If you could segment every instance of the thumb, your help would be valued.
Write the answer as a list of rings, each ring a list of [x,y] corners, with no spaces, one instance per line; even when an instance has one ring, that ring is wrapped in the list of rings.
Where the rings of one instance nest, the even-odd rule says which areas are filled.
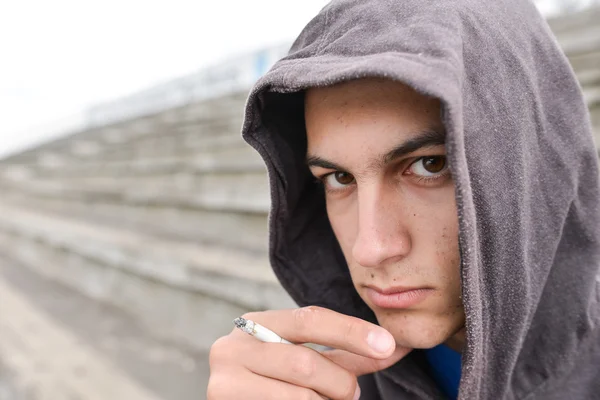
[[[337,349],[323,352],[321,354],[340,366],[358,376],[373,373],[387,368],[393,365],[409,353],[413,349],[397,346],[391,356],[385,359],[376,359],[358,355],[347,351]]]

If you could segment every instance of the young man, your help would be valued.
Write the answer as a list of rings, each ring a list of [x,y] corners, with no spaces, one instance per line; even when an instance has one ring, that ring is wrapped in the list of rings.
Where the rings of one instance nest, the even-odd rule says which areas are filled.
[[[575,76],[534,5],[524,0],[400,1],[332,1],[304,30],[284,59],[259,81],[249,97],[243,135],[267,162],[272,189],[271,235],[270,250],[272,266],[288,293],[304,308],[256,313],[246,316],[295,343],[312,342],[336,348],[323,354],[301,346],[261,342],[237,330],[216,342],[212,349],[208,400],[244,399],[442,399],[593,399],[600,393],[600,188],[597,157],[591,137],[589,118]]]

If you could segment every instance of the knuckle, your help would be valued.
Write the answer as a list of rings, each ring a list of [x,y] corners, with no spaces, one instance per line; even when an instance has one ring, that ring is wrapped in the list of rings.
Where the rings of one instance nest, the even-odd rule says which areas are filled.
[[[294,327],[296,331],[301,332],[306,332],[309,327],[315,323],[322,313],[323,309],[317,306],[308,306],[299,308],[293,310],[293,315]]]
[[[228,356],[231,352],[231,339],[229,335],[218,338],[211,346],[209,353],[209,364],[211,368],[214,368],[220,364],[224,363],[228,360]]]
[[[212,378],[212,376],[208,381],[206,397],[207,395],[207,400],[217,400],[219,397],[219,389]]]
[[[303,389],[305,390],[301,390],[298,396],[299,400],[313,400],[317,399],[321,400],[322,399],[317,393],[312,390],[308,389]]]
[[[346,342],[352,342],[356,341],[359,336],[363,336],[362,331],[360,324],[357,324],[354,319],[351,319],[344,323],[343,330],[341,334]]]
[[[297,377],[304,382],[309,382],[316,376],[317,372],[317,360],[314,354],[309,351],[298,353],[292,365],[292,373]]]
[[[358,383],[356,377],[350,374],[344,379],[340,387],[340,399],[353,399],[355,391],[357,387]]]
[[[207,400],[223,400],[227,399],[227,387],[226,383],[227,379],[222,379],[220,375],[211,374],[208,382],[206,396],[207,394]]]

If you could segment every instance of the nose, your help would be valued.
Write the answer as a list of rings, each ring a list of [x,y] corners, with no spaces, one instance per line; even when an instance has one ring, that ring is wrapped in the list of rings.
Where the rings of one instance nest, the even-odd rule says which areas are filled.
[[[400,196],[397,190],[387,190],[383,187],[374,186],[361,190],[358,195],[358,232],[352,250],[352,254],[357,263],[364,267],[373,268],[379,267],[403,259],[411,250],[411,239]]]

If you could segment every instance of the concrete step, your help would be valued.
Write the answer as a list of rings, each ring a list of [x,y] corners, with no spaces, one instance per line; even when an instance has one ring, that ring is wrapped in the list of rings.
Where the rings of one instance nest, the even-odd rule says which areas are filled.
[[[140,143],[106,149],[102,154],[95,155],[92,159],[99,160],[111,161],[129,160],[137,158],[161,158],[179,156],[187,156],[195,154],[226,149],[239,149],[248,148],[248,146],[242,139],[240,135],[228,135],[212,135],[204,137],[199,137],[193,141],[185,142],[178,142],[167,136],[158,141],[151,144],[143,145]],[[89,160],[93,157],[85,157]]]
[[[147,145],[152,146],[160,146],[166,143],[177,142],[185,143],[196,140],[201,140],[205,137],[216,136],[225,136],[229,135],[239,137],[241,137],[241,128],[243,121],[241,112],[234,116],[191,122],[182,121],[176,124],[168,125],[155,121],[154,125],[149,126],[144,134],[136,135],[130,135],[117,142],[106,139],[112,136],[105,136],[105,142],[107,146],[115,144],[119,147]],[[124,127],[110,127],[106,129],[113,133],[117,130],[125,132],[132,128]]]
[[[216,151],[196,153],[186,157],[182,156],[159,158],[143,158],[128,160],[122,160],[110,162],[93,160],[77,163],[68,163],[51,167],[34,164],[26,166],[36,178],[57,178],[66,179],[88,177],[111,177],[115,179],[119,177],[170,174],[202,174],[220,172],[262,172],[266,173],[266,169],[263,161],[256,151],[247,146],[240,148],[227,148]],[[0,166],[0,175],[3,170]]]
[[[568,56],[569,61],[576,73],[580,74],[586,71],[597,71],[599,67],[600,63],[600,46],[598,46],[594,49],[586,53]]]
[[[88,143],[96,148],[91,152],[81,152],[76,145],[66,149],[62,152],[53,152],[55,156],[78,162],[85,162],[91,160],[114,160],[138,158],[174,156],[180,154],[189,154],[206,149],[219,149],[225,147],[247,147],[247,144],[243,141],[239,132],[239,126],[232,127],[219,123],[219,127],[209,134],[199,132],[193,135],[188,133],[178,134],[177,132],[165,131],[156,135],[143,137],[131,142],[108,145],[98,145],[94,143]]]
[[[584,25],[576,29],[565,32],[560,36],[557,39],[561,47],[565,53],[569,57],[589,53],[598,49],[598,44],[600,41],[600,25],[596,24]]]
[[[157,395],[125,374],[104,355],[81,343],[81,339],[51,317],[30,303],[29,299],[9,284],[4,279],[0,279],[0,291],[2,295],[0,303],[0,350],[2,366],[11,369],[14,390],[11,398],[5,397],[6,393],[0,390],[0,399],[50,399],[57,400],[78,399],[101,400],[105,399],[162,400]]]
[[[104,201],[138,205],[175,206],[179,207],[206,210],[257,213],[267,213],[270,206],[269,189],[267,177],[263,171],[257,172],[239,173],[219,172],[195,175],[173,174],[124,178],[102,177],[64,180],[59,178],[52,180],[33,179],[17,183],[4,184],[5,189],[19,192],[36,197],[44,197],[70,199],[76,199],[87,202]]]
[[[36,400],[115,399],[135,399],[130,386],[152,393],[152,399],[171,400],[206,400],[205,394],[209,371],[208,354],[170,340],[165,340],[124,310],[92,299],[66,286],[38,275],[24,265],[0,256],[0,361],[0,400],[30,400],[34,394]],[[164,309],[172,312],[174,297],[166,296],[160,302]],[[211,316],[218,320],[228,317],[221,314]],[[198,314],[193,319],[209,316]],[[160,309],[153,312],[159,315]],[[102,364],[108,368],[99,368]]]
[[[165,128],[202,121],[217,120],[228,120],[243,113],[243,109],[248,92],[240,92],[233,94],[209,99],[178,107],[153,114],[102,126],[98,132],[101,136],[107,132],[106,129],[121,129],[121,140],[128,141],[132,138],[149,134],[159,127]]]
[[[231,248],[197,245],[160,239],[138,232],[133,232],[97,225],[1,203],[0,208],[0,252],[8,258],[15,260],[41,275],[76,289],[90,297],[114,304],[126,310],[154,329],[167,331],[198,348],[206,347],[218,335],[231,330],[231,311],[271,309],[293,307],[293,303],[277,282],[264,257],[253,256]],[[179,304],[180,308],[166,310],[160,305],[161,297],[157,295],[166,289],[186,298],[186,304]],[[211,324],[203,327],[202,314],[213,313]],[[227,318],[214,319],[220,309]],[[196,319],[195,323],[189,322],[190,318]]]
[[[219,98],[191,104],[182,109],[180,114],[170,120],[179,122],[192,122],[200,120],[212,119],[217,116],[221,117],[230,117],[243,114],[245,104],[248,96],[248,92],[240,92]]]
[[[4,191],[3,201],[12,204],[80,220],[95,224],[106,225],[116,228],[142,232],[171,240],[199,243],[209,245],[228,246],[255,254],[265,256],[267,249],[268,237],[267,214],[180,208],[169,206],[142,206],[116,202],[110,203],[98,200],[93,202],[61,197],[48,198],[28,196],[21,193],[11,193]]]
[[[600,87],[600,66],[596,69],[583,71],[576,73],[578,80],[583,88],[590,87]]]
[[[119,177],[129,175],[133,176],[182,172],[183,173],[198,174],[222,171],[227,172],[252,172],[265,171],[265,165],[258,153],[248,145],[209,150],[200,150],[190,154],[176,154],[169,156],[128,158],[113,160],[102,159],[98,160],[94,159],[82,160],[64,159],[59,162],[51,164],[31,162],[16,165],[0,163],[0,177],[11,175],[11,171],[18,170],[30,176],[41,178],[56,177],[67,179],[71,177],[94,176],[106,176]]]
[[[583,88],[583,92],[584,98],[587,104],[590,109],[591,112],[593,108],[594,108],[600,105],[600,85],[593,87],[585,87]]]
[[[76,132],[42,145],[37,149],[31,149],[9,159],[14,163],[33,163],[43,154],[54,154],[77,160],[92,158],[99,155],[100,157],[111,148],[126,148],[132,144],[136,147],[144,141],[152,142],[155,138],[162,139],[166,137],[169,142],[173,139],[183,137],[182,142],[190,141],[195,142],[198,136],[212,135],[240,137],[244,106],[247,94],[243,93],[232,96],[208,100],[158,114],[143,117],[107,126],[93,128],[82,132]],[[78,154],[77,150],[81,145],[97,147],[91,154]],[[162,143],[157,144],[161,147]]]
[[[122,144],[137,140],[141,137],[159,135],[164,132],[185,127],[194,127],[204,129],[205,126],[212,124],[216,121],[227,122],[234,125],[240,123],[236,130],[240,129],[243,115],[246,93],[241,97],[229,97],[213,99],[162,112],[157,114],[115,124],[100,128],[99,135],[107,142],[114,142],[116,136]]]
[[[565,34],[573,31],[584,30],[589,27],[593,27],[597,25],[597,22],[600,18],[600,6],[594,6],[567,16],[563,15],[551,18],[547,21],[552,30],[559,38]]]

